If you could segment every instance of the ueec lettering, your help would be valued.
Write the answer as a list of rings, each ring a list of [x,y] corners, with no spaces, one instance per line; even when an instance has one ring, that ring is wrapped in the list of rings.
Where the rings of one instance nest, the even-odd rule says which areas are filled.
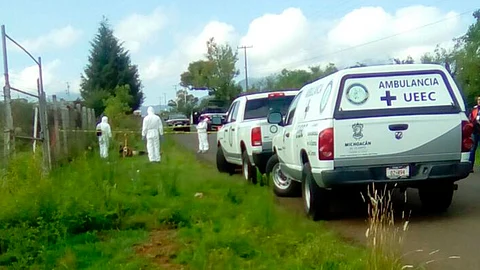
[[[431,91],[433,92],[418,92],[408,93],[404,93],[404,100],[407,102],[415,102],[432,101],[436,101],[435,92]]]

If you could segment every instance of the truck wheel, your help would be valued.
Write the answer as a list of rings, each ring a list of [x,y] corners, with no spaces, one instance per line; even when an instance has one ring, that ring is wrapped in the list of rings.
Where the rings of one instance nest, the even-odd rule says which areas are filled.
[[[273,183],[273,190],[276,195],[280,197],[297,197],[301,195],[301,187],[300,183],[284,175],[280,169],[280,166],[277,154],[274,154],[268,161],[266,167],[266,172],[269,183]]]
[[[447,184],[443,184],[439,186],[435,186],[423,187],[419,188],[419,195],[422,205],[424,209],[430,212],[437,213],[441,213],[446,211],[450,207],[453,197],[454,187],[452,182]]]
[[[309,218],[315,221],[322,219],[325,220],[329,218],[330,213],[330,209],[329,205],[330,201],[329,196],[329,192],[324,189],[319,187],[316,183],[313,177],[310,164],[306,163],[303,168],[302,177],[302,195],[304,203],[304,209],[306,213]]]
[[[216,160],[217,170],[220,172],[224,173],[228,173],[232,175],[234,171],[233,165],[227,162],[227,160],[225,159],[223,151],[220,145],[217,147]]]
[[[252,166],[248,157],[247,151],[243,151],[242,156],[242,172],[244,177],[247,182],[251,182],[254,184],[258,183],[257,182],[257,178],[256,167]]]

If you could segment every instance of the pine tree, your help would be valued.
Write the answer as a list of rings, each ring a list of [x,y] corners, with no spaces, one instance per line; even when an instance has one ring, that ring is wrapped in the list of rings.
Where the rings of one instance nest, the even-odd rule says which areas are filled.
[[[143,102],[144,98],[141,81],[140,82],[137,66],[131,64],[129,52],[122,47],[122,45],[114,35],[107,19],[104,17],[99,26],[97,34],[91,43],[92,48],[84,72],[81,76],[81,96],[85,101],[86,105],[94,109],[97,116],[103,112],[106,106],[105,101],[110,97],[115,95],[115,89],[119,86],[128,85],[130,90],[130,94],[133,98],[128,103],[132,110],[138,109]]]

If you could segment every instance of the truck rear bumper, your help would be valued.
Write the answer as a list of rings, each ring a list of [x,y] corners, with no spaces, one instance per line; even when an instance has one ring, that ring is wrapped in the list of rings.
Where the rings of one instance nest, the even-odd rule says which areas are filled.
[[[409,164],[410,175],[408,177],[399,179],[388,179],[386,175],[386,170],[388,166],[373,166],[351,167],[340,167],[333,170],[313,171],[313,175],[318,185],[322,187],[330,188],[354,185],[366,185],[374,183],[383,184],[397,184],[397,186],[411,186],[420,185],[432,181],[437,181],[446,180],[457,181],[465,178],[469,175],[471,168],[470,162],[448,161],[442,162],[430,162]]]

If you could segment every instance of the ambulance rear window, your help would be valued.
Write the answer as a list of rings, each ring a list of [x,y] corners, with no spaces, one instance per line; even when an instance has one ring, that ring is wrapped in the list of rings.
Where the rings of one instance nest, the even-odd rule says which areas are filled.
[[[443,72],[436,70],[420,71],[398,72],[367,74],[355,74],[347,75],[342,79],[337,100],[335,114],[334,118],[353,118],[398,115],[431,114],[448,113],[457,113],[461,111],[460,107],[446,76]]]

